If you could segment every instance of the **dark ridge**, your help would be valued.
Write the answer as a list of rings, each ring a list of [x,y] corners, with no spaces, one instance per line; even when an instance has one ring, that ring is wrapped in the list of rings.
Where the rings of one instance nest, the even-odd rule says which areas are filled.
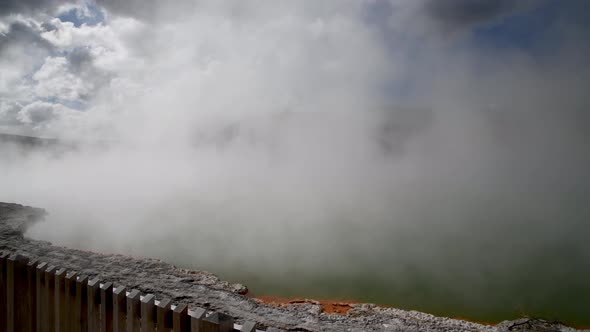
[[[0,144],[13,144],[19,146],[33,148],[40,147],[63,146],[67,145],[71,145],[57,139],[51,138],[44,138],[28,136],[10,134],[0,133]]]

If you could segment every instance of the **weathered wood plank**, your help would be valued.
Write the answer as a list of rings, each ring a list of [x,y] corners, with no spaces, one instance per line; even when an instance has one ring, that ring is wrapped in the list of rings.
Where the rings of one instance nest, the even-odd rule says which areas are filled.
[[[6,303],[6,318],[7,322],[6,326],[6,331],[11,332],[15,332],[15,310],[16,312],[15,303],[15,256],[11,254],[6,260],[6,277],[7,291],[5,299]]]
[[[76,293],[74,313],[75,318],[76,322],[72,330],[77,331],[86,332],[88,329],[88,297],[87,288],[88,282],[88,276],[82,275],[77,278],[76,283]]]
[[[257,323],[248,321],[249,322],[246,322],[242,325],[241,332],[255,332],[256,330],[256,324]]]
[[[190,320],[191,332],[199,332],[200,330],[200,320],[204,319],[206,316],[206,310],[202,308],[195,308],[197,309],[193,311],[189,311]]]
[[[69,314],[66,309],[65,286],[65,281],[66,269],[61,267],[55,274],[55,328],[56,332],[66,332],[66,321]]]
[[[73,327],[75,326],[76,320],[73,313],[75,306],[75,299],[77,272],[71,271],[66,273],[65,280],[65,301],[66,307],[65,312],[67,312],[66,318],[66,332],[73,332]]]
[[[221,313],[215,313],[197,321],[198,325],[198,329],[195,331],[204,332],[233,332],[233,319],[231,316]]]
[[[6,252],[1,252],[0,255],[0,331],[6,331],[7,327],[7,273],[6,269],[7,259],[10,255]]]
[[[88,332],[100,332],[100,280],[98,277],[88,281],[87,287],[88,307],[87,315],[88,319]]]
[[[141,332],[155,332],[155,319],[156,321],[155,312],[156,308],[155,307],[155,298],[153,294],[148,294],[141,299]]]
[[[36,331],[36,311],[37,305],[36,282],[36,270],[38,263],[37,259],[30,261],[27,265],[27,283],[29,299],[28,300],[28,307],[30,311],[28,324],[30,331]]]
[[[44,310],[47,312],[47,332],[55,332],[55,273],[57,268],[53,265],[48,267],[45,271],[46,293],[46,298]]]
[[[127,332],[140,332],[140,294],[138,290],[132,290],[127,296]]]
[[[126,332],[127,317],[126,296],[126,286],[119,286],[114,290],[113,295],[113,332]]]
[[[101,311],[101,332],[112,332],[113,330],[113,284],[110,282],[108,282],[103,284],[100,288],[101,301],[100,305]]]
[[[25,331],[28,326],[29,311],[28,308],[28,279],[27,270],[28,258],[17,254],[8,257],[6,266],[7,282],[7,294],[6,298],[7,304],[7,332],[18,332]]]
[[[157,304],[156,313],[157,328],[158,332],[163,331],[170,331],[172,328],[172,320],[171,299],[163,299]]]
[[[173,332],[190,332],[190,322],[188,314],[188,306],[185,304],[179,304],[174,308],[173,313]]]
[[[36,311],[37,317],[36,322],[37,328],[37,332],[43,332],[47,331],[47,317],[46,313],[45,306],[47,295],[45,284],[45,271],[47,267],[47,263],[42,263],[37,265],[36,272],[36,290],[37,296]]]

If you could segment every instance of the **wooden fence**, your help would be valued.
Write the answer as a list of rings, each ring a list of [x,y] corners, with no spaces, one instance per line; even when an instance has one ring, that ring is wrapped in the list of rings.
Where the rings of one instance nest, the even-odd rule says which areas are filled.
[[[79,275],[75,272],[17,255],[0,252],[0,331],[19,332],[149,332],[202,332],[257,331],[254,322],[247,322],[242,325],[234,324],[233,317],[220,313],[208,313],[204,308],[194,308],[190,311],[186,304],[172,304],[170,299],[156,300],[152,293],[142,296],[138,290],[127,290],[125,286],[120,285],[116,287],[111,282],[92,279],[85,275]],[[280,330],[268,327],[267,332]]]

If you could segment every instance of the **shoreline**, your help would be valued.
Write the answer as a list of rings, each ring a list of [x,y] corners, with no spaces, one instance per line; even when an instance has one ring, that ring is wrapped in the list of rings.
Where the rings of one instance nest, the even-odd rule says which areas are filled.
[[[182,269],[157,259],[131,257],[123,255],[98,253],[55,246],[48,242],[30,239],[23,236],[28,226],[42,218],[44,210],[15,204],[0,203],[0,250],[19,253],[34,259],[41,259],[51,264],[91,276],[99,276],[116,284],[134,288],[146,293],[153,293],[158,299],[169,298],[176,303],[184,303],[231,315],[237,322],[254,321],[264,326],[288,330],[311,331],[349,331],[353,332],[370,331],[463,331],[501,332],[517,330],[522,331],[533,331],[537,330],[570,332],[575,330],[562,324],[525,318],[513,321],[507,321],[494,325],[436,316],[422,312],[402,310],[352,301],[297,299],[286,299],[278,297],[258,296],[247,294],[246,287],[240,284],[233,284],[222,280],[210,272]]]
[[[309,303],[319,305],[324,313],[338,315],[346,315],[354,306],[364,304],[361,302],[356,300],[338,299],[320,299],[296,297],[285,297],[270,295],[256,295],[249,292],[245,295],[247,296],[267,304],[279,306],[285,306]],[[479,321],[459,316],[450,317],[448,318],[493,327],[507,320],[496,322]],[[575,329],[585,331],[590,330],[590,326],[580,326],[566,322],[555,321],[555,323],[561,323]],[[376,307],[386,309],[390,308],[391,309],[406,310],[387,305],[375,304]],[[528,317],[518,318],[521,319],[526,319],[539,320],[548,322],[552,322],[541,318]]]

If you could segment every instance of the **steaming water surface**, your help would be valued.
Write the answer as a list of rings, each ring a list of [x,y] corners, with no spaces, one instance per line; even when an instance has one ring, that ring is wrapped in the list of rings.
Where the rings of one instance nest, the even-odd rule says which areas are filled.
[[[253,294],[354,300],[488,322],[496,322],[525,315],[556,319],[579,325],[589,325],[590,272],[586,222],[590,214],[587,187],[583,180],[585,160],[558,147],[544,146],[542,153],[513,144],[501,147],[481,138],[465,144],[460,129],[452,136],[412,138],[394,149],[406,150],[401,154],[392,153],[381,131],[360,130],[358,123],[331,130],[331,139],[322,138],[323,129],[307,129],[295,136],[317,139],[317,145],[302,145],[301,138],[290,142],[283,133],[271,144],[240,146],[240,140],[212,148],[207,145],[178,150],[162,148],[154,159],[153,149],[98,147],[56,154],[34,153],[19,155],[4,164],[4,180],[13,186],[10,195],[18,202],[45,207],[50,213],[48,220],[30,229],[29,236],[76,248],[160,258],[183,267],[212,271],[225,279],[246,284]],[[567,172],[557,173],[553,160],[571,160],[562,166]],[[519,140],[528,139],[520,131]]]
[[[366,226],[355,222],[335,221],[327,226],[297,225],[276,229],[271,232],[238,224],[220,224],[204,222],[194,225],[175,226],[170,216],[162,215],[156,220],[166,220],[169,230],[158,229],[159,234],[150,234],[149,223],[127,235],[126,242],[106,247],[86,230],[56,243],[102,251],[158,257],[182,267],[212,271],[224,279],[246,284],[254,295],[341,299],[348,299],[428,312],[434,314],[490,322],[495,322],[527,315],[556,319],[578,325],[589,324],[587,301],[590,295],[588,257],[581,224],[562,225],[559,229],[536,228],[524,222],[507,223],[493,227],[485,226],[506,216],[507,203],[498,198],[488,211],[489,201],[480,198],[462,200],[461,206],[442,206],[434,210],[423,229],[399,226],[392,222]],[[468,225],[442,226],[450,216],[445,213],[462,207],[473,207],[473,213],[452,213],[453,218],[463,217],[479,223]],[[35,237],[48,240],[47,230],[52,227],[51,221],[30,232]],[[488,216],[478,216],[476,210],[487,212]],[[189,219],[211,218],[197,215]],[[438,202],[441,206],[450,203]]]

